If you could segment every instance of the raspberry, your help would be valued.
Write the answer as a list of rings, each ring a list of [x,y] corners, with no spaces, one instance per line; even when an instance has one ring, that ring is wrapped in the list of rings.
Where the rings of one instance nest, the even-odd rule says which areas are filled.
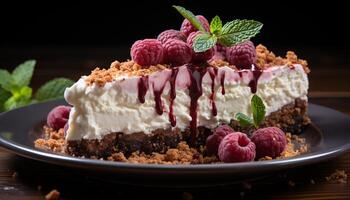
[[[257,152],[257,159],[267,156],[274,158],[278,157],[282,153],[285,148],[286,144],[286,140],[285,133],[280,129],[276,127],[266,127],[268,128],[263,128],[256,130],[253,134],[252,141],[255,143]]]
[[[209,155],[217,155],[219,145],[223,138],[227,135],[234,132],[234,131],[230,126],[226,125],[221,125],[214,130],[213,134],[209,136],[206,140],[206,148]]]
[[[143,40],[139,40],[134,43],[131,48],[131,56],[133,60],[137,63],[142,66],[146,66],[155,65],[163,62],[164,52],[161,42],[155,39],[147,39]]]
[[[182,24],[180,30],[187,38],[192,32],[199,31],[186,19],[185,19]],[[209,24],[208,20],[203,16],[201,15],[197,15],[196,18],[200,21],[203,26],[204,29],[208,32],[210,31]]]
[[[168,39],[163,45],[165,56],[167,62],[176,65],[182,65],[191,61],[192,57],[192,51],[188,44],[182,41],[174,39]]]
[[[218,43],[215,45],[215,47],[217,52],[222,53],[220,54],[225,55],[226,53],[226,49],[228,48]]]
[[[241,43],[231,47],[226,48],[226,57],[229,63],[236,66],[236,67],[241,68],[250,69],[252,64],[255,64],[257,59],[256,50],[254,45],[251,41],[248,41]]]
[[[204,62],[212,58],[215,52],[215,50],[216,49],[212,48],[204,52],[202,52],[198,53],[194,52],[193,47],[192,49],[194,39],[198,34],[202,34],[201,33],[200,31],[196,31],[198,32],[193,32],[188,36],[187,41],[187,45],[188,43],[191,48],[193,53],[193,56],[192,61],[196,63]]]
[[[47,122],[48,126],[56,130],[57,130],[64,127],[68,120],[71,107],[67,106],[60,105],[52,109],[49,113],[47,117]]]
[[[254,160],[256,152],[255,150],[256,148],[254,143],[248,138],[246,134],[239,132],[235,132],[229,134],[224,137],[219,146],[218,153],[218,155],[221,161],[226,162],[239,162],[250,161]]]
[[[175,39],[180,40],[185,42],[186,40],[186,36],[181,32],[177,30],[169,29],[171,30],[166,30],[159,34],[157,38],[157,40],[159,40],[163,45],[167,40],[171,39]]]

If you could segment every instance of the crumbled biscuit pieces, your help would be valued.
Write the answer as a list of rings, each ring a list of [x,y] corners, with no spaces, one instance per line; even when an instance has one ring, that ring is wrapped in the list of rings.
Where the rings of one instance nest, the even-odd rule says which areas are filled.
[[[346,184],[347,182],[347,178],[348,176],[346,172],[344,171],[346,170],[339,170],[337,169],[336,171],[329,176],[325,177],[328,182],[333,183],[339,183]]]
[[[47,127],[49,126],[45,126],[43,127],[44,135],[43,133],[43,138],[37,139],[34,143],[36,148],[42,149],[45,150],[49,150],[58,153],[65,153],[66,143],[65,139],[64,138],[64,129],[62,128],[57,131],[53,130],[54,129]]]
[[[45,199],[48,200],[55,200],[59,199],[60,195],[60,192],[55,189],[51,191],[45,196]]]
[[[285,58],[280,57],[276,57],[274,53],[270,51],[264,46],[260,44],[256,46],[257,56],[257,66],[261,69],[266,69],[272,66],[277,65],[287,65],[292,67],[293,64],[298,64],[302,65],[306,73],[310,72],[307,61],[300,59],[298,59],[297,55],[292,51],[288,51]]]
[[[91,73],[85,80],[88,85],[95,83],[100,86],[104,86],[105,83],[113,81],[114,77],[119,76],[117,75],[138,76],[142,76],[150,74],[154,72],[162,70],[166,68],[169,68],[169,66],[160,64],[146,68],[143,68],[139,65],[133,61],[129,61],[123,62],[116,61],[111,64],[111,65],[109,69],[105,69],[95,68]]]

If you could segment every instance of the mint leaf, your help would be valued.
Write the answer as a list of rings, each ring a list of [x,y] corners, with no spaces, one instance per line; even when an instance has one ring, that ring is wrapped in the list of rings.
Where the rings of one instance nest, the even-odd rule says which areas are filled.
[[[12,96],[10,92],[7,91],[0,87],[0,112],[3,112],[4,110],[4,103]]]
[[[236,120],[238,121],[241,126],[242,127],[246,127],[254,124],[253,120],[248,116],[242,113],[237,113],[235,116]]]
[[[206,32],[204,28],[203,27],[203,26],[193,13],[191,11],[187,10],[184,8],[180,6],[177,6],[173,5],[174,8],[185,18],[198,30],[204,32]]]
[[[21,88],[20,87],[19,92],[18,92],[14,94],[10,98],[6,100],[3,106],[5,111],[11,110],[16,108],[24,106],[30,103],[32,94],[32,90],[30,87],[26,86],[25,86]]]
[[[204,52],[209,49],[215,46],[217,40],[216,36],[207,34],[208,33],[203,33],[205,34],[200,34],[195,37],[193,45],[193,48],[195,52]]]
[[[15,86],[14,80],[10,73],[6,70],[0,69],[0,86],[7,91],[11,92],[12,90],[16,89],[16,84]]]
[[[261,98],[255,94],[254,94],[251,100],[251,107],[253,116],[254,124],[256,128],[259,127],[259,126],[264,119],[266,113],[265,108],[265,106]]]
[[[210,24],[210,32],[214,34],[220,33],[222,29],[222,22],[219,16],[216,15],[212,20]]]
[[[44,101],[52,99],[61,98],[63,97],[65,89],[68,87],[69,87],[74,83],[72,80],[64,78],[56,78],[50,81],[49,81],[40,87],[37,91],[35,95],[35,99],[39,101]]]
[[[28,86],[32,77],[34,70],[34,69],[36,62],[35,60],[29,60],[17,66],[12,73],[12,76],[16,85],[20,87],[24,86]]]
[[[222,30],[218,38],[219,43],[226,46],[232,46],[248,40],[258,34],[263,25],[263,24],[257,21],[251,20],[233,20],[233,21],[226,23],[222,28]]]

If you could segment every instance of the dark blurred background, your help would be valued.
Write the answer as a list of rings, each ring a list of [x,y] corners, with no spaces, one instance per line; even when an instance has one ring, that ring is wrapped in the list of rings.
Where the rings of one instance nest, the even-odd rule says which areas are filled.
[[[178,29],[183,19],[170,5],[182,5],[196,14],[201,14],[207,17],[209,22],[217,13],[225,22],[236,18],[254,19],[265,23],[262,32],[252,40],[255,44],[263,43],[277,54],[284,55],[286,50],[294,50],[299,56],[308,60],[312,68],[349,67],[348,55],[349,35],[349,9],[344,1],[318,1],[317,3],[297,0],[293,1],[225,1],[221,0],[201,1],[191,1],[187,0],[177,1],[164,0],[160,1],[134,1],[130,0],[108,2],[98,1],[74,1],[69,2],[59,1],[46,1],[40,2],[30,1],[24,2],[14,1],[3,3],[0,7],[0,64],[1,68],[11,68],[25,59],[34,58],[38,60],[39,75],[44,79],[50,75],[50,69],[56,69],[56,75],[67,75],[73,78],[78,78],[79,74],[87,72],[97,66],[108,67],[110,62],[116,59],[122,60],[129,58],[129,48],[135,40],[145,38],[154,38],[162,31],[169,28]],[[42,80],[33,80],[40,83]]]

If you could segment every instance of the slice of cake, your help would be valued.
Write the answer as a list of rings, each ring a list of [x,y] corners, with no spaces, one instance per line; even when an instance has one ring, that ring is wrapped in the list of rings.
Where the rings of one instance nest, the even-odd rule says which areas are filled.
[[[162,153],[184,141],[192,147],[205,149],[207,139],[216,127],[225,124],[237,131],[243,132],[249,136],[259,127],[277,126],[284,131],[298,134],[310,121],[307,114],[308,69],[306,61],[298,59],[294,52],[288,52],[285,58],[277,57],[262,45],[255,46],[249,39],[259,32],[263,24],[250,20],[235,20],[222,26],[219,18],[215,17],[210,25],[203,16],[196,16],[180,7],[176,7],[179,12],[188,14],[181,27],[180,31],[168,30],[160,34],[157,39],[146,39],[135,42],[131,49],[132,60],[124,62],[113,61],[109,69],[94,69],[90,75],[81,77],[72,87],[65,89],[65,99],[72,107],[66,129],[66,153],[77,156],[106,158],[115,153],[122,152],[127,156],[137,151],[151,154],[155,152]],[[262,101],[264,121],[254,125],[247,123],[257,118],[251,100],[254,95]],[[247,122],[245,124],[237,117],[238,112]]]

